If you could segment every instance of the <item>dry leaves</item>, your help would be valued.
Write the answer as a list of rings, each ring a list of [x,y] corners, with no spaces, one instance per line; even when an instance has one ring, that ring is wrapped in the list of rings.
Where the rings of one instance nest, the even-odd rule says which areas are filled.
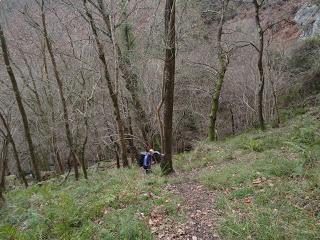
[[[218,214],[213,209],[214,206],[213,201],[214,198],[213,193],[204,187],[191,181],[184,181],[184,182],[172,185],[167,184],[165,190],[180,196],[184,199],[183,203],[176,205],[177,212],[180,212],[186,215],[187,221],[179,222],[167,216],[163,206],[154,207],[146,222],[147,222],[155,236],[155,239],[165,240],[169,240],[173,239],[178,240],[194,240],[215,239],[219,239],[218,235],[213,234],[215,225],[215,219]]]

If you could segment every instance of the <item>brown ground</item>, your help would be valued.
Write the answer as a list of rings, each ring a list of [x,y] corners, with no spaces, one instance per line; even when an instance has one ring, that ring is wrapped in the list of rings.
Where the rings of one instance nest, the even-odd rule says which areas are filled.
[[[178,207],[177,211],[181,212],[186,218],[182,222],[168,218],[161,207],[154,208],[149,219],[149,224],[154,234],[156,239],[167,240],[171,239],[184,240],[199,240],[220,239],[215,231],[219,213],[214,210],[215,193],[191,179],[198,173],[196,171],[189,173],[178,173],[173,177],[178,177],[184,180],[176,184],[171,184],[167,185],[165,190],[175,194],[182,198],[182,203]]]

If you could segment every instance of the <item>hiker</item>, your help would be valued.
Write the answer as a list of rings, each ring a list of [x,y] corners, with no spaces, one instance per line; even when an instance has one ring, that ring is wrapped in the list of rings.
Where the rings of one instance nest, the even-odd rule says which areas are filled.
[[[152,149],[151,148],[148,152],[144,152],[140,153],[139,161],[138,164],[139,166],[144,168],[146,172],[146,174],[150,173],[151,171],[152,158],[156,156],[163,156],[160,152],[156,151],[155,151]]]

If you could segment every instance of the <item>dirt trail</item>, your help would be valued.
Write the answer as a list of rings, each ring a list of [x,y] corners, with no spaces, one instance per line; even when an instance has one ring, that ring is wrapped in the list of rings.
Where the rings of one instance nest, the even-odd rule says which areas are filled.
[[[220,239],[216,231],[216,226],[219,213],[214,209],[215,193],[193,180],[193,177],[199,174],[200,173],[196,171],[189,173],[177,173],[175,177],[179,177],[184,180],[175,184],[170,184],[166,186],[166,190],[176,195],[180,196],[183,200],[177,211],[181,211],[188,218],[180,223],[177,221],[169,218],[165,218],[161,212],[161,208],[155,208],[152,213],[149,222],[149,224],[156,238],[160,240],[168,239],[187,240],[209,240],[211,239],[216,240]]]

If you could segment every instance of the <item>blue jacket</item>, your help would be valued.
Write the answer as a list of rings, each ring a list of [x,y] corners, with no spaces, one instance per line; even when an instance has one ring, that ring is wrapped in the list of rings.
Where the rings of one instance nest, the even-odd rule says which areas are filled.
[[[144,158],[143,165],[144,167],[148,167],[151,166],[152,156],[150,153],[146,153],[145,157]]]

